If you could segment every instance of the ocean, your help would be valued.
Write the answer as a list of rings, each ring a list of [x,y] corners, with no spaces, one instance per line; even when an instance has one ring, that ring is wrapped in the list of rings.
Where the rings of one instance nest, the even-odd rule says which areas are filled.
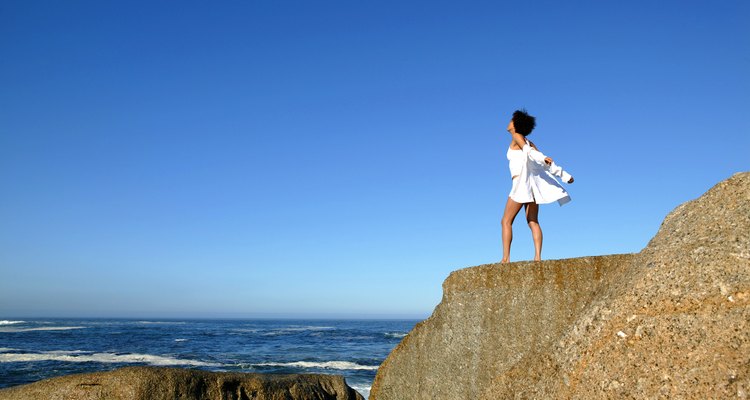
[[[233,371],[267,373],[319,373],[343,375],[349,385],[367,398],[378,367],[390,352],[419,320],[282,320],[256,319],[250,320],[172,319],[137,320],[131,319],[34,319],[0,320],[0,388],[33,382],[38,380],[67,374],[110,370],[129,365],[173,366],[218,371]]]

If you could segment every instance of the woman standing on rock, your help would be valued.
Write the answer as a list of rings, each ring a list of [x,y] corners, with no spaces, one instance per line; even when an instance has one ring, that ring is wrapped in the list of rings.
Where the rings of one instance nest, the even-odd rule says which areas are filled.
[[[552,159],[542,154],[534,144],[525,137],[531,133],[535,126],[535,117],[531,116],[524,110],[516,110],[513,114],[512,118],[507,127],[507,131],[511,134],[512,140],[507,152],[512,182],[512,187],[507,201],[502,219],[503,263],[509,262],[510,250],[512,239],[512,224],[521,207],[525,208],[527,222],[531,230],[535,248],[535,261],[541,260],[542,240],[542,231],[538,221],[539,205],[557,201],[561,206],[570,201],[570,197],[554,176],[561,177],[564,182],[573,183],[573,177],[554,163]]]

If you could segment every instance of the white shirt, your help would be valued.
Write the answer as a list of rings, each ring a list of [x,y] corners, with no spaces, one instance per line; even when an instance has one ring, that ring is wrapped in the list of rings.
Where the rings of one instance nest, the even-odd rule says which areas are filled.
[[[555,176],[562,178],[566,182],[570,181],[571,175],[553,162],[548,166],[544,161],[546,155],[531,147],[528,140],[521,150],[509,150],[508,155],[512,175],[518,175],[515,179],[510,194],[511,199],[519,203],[525,203],[534,202],[538,204],[545,204],[557,201],[561,206],[572,200]]]

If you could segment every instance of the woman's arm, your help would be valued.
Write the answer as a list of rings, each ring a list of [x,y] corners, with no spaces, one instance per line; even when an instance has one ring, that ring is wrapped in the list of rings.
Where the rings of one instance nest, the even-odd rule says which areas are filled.
[[[528,145],[524,150],[532,160],[541,165],[546,165],[547,170],[554,175],[560,177],[564,182],[569,183],[573,183],[573,177],[554,162],[551,158],[546,156],[541,152],[538,149],[530,140]]]
[[[528,144],[524,143],[523,150],[531,160],[539,164],[544,166],[545,164],[548,166],[552,164],[553,160],[542,153],[538,149],[533,143],[534,142],[529,141]]]
[[[529,141],[530,144],[535,152],[530,152],[530,156],[536,161],[541,164],[543,162],[547,164],[547,165],[551,165],[554,161],[549,157],[545,156],[537,147],[533,142]]]

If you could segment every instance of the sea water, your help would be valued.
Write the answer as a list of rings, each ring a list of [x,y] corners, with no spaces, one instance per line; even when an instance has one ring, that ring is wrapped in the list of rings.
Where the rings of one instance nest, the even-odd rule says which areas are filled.
[[[419,320],[198,320],[72,319],[16,319],[0,321],[0,388],[32,382],[42,379],[68,374],[111,370],[119,367],[133,365],[173,366],[214,371],[234,371],[260,373],[319,373],[343,375],[349,385],[367,398],[378,367],[390,352],[414,326]]]

